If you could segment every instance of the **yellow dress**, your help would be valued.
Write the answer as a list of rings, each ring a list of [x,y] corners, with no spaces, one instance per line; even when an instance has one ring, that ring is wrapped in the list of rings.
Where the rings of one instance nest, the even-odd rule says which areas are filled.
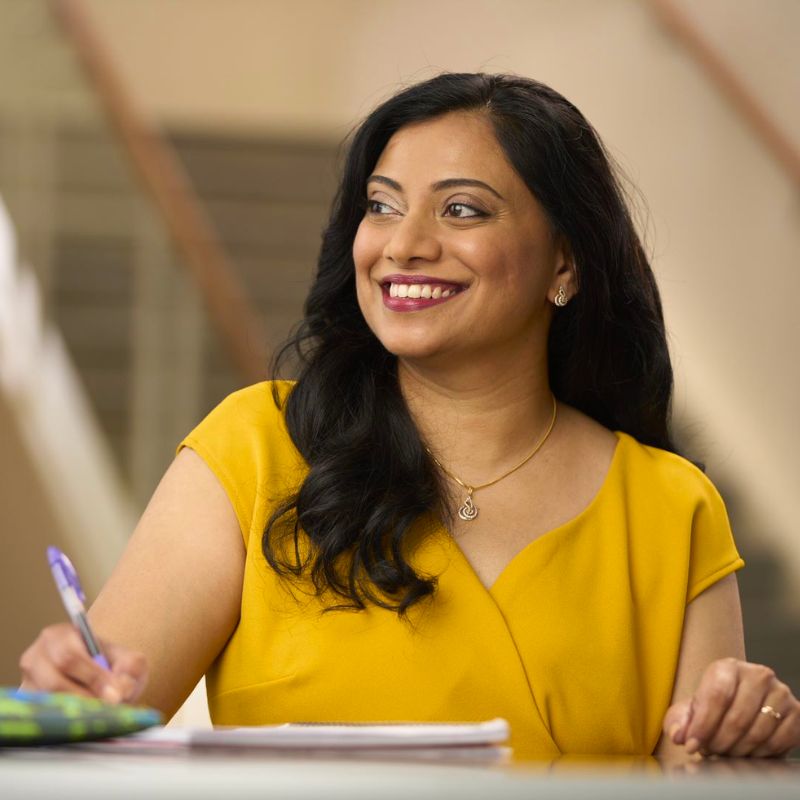
[[[642,445],[622,432],[605,482],[588,507],[576,517],[527,545],[487,591],[448,532],[435,521],[423,522],[411,562],[420,573],[440,576],[434,599],[412,608],[407,620],[380,608],[322,613],[323,604],[302,588],[275,576],[261,553],[261,536],[271,510],[304,477],[307,467],[288,436],[282,415],[273,404],[270,383],[260,383],[229,396],[181,444],[198,452],[226,489],[238,518],[247,551],[239,625],[207,674],[208,703],[214,724],[253,725],[292,721],[481,720],[499,716],[508,719],[517,756],[550,758],[561,753],[648,754],[654,749],[672,692],[686,605],[703,590],[744,564],[735,548],[723,503],[710,481],[689,462],[671,453]],[[278,384],[284,396],[292,384]]]

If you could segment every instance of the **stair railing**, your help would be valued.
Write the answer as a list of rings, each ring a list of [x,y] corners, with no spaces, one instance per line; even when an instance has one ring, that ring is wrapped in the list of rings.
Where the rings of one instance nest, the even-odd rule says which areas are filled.
[[[158,209],[172,241],[191,277],[199,289],[211,321],[233,363],[248,383],[266,378],[268,355],[265,329],[249,299],[237,270],[225,252],[215,227],[193,189],[187,174],[169,143],[149,124],[136,106],[118,74],[112,59],[95,31],[80,0],[50,0],[53,11],[75,49],[89,81],[112,128],[117,134],[146,192]]]
[[[703,34],[698,26],[678,6],[673,0],[651,0],[651,7],[662,24],[676,37],[698,64],[715,87],[732,105],[790,177],[796,186],[800,186],[800,151],[783,131],[754,93],[746,85],[724,57]]]

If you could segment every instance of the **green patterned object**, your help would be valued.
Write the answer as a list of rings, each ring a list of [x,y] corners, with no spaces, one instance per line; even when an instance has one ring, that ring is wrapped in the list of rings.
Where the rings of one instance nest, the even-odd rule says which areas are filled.
[[[25,746],[57,744],[102,739],[124,735],[163,723],[159,712],[153,709],[126,705],[112,705],[99,700],[63,693],[32,692],[11,688],[0,688],[0,746]]]

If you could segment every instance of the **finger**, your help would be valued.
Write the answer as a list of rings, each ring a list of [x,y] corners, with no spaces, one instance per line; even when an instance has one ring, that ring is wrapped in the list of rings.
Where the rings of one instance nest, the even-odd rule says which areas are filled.
[[[70,625],[68,630],[59,630],[45,629],[42,634],[46,655],[56,670],[69,679],[86,687],[94,696],[103,698],[109,702],[118,702],[120,698],[119,690],[115,686],[110,673],[94,661],[87,651],[86,646],[76,629]]]
[[[755,757],[769,757],[785,755],[794,748],[800,746],[800,704],[789,691],[789,701],[787,707],[773,706],[783,717],[775,727],[770,737],[751,751],[750,756]]]
[[[768,668],[757,665],[742,665],[736,693],[730,705],[720,721],[716,731],[710,740],[703,745],[710,754],[733,754],[732,749],[737,744],[749,753],[754,747],[769,738],[775,726],[775,721],[759,711],[768,701],[776,681],[773,671]]]
[[[50,626],[42,631],[34,644],[23,656],[19,664],[24,673],[38,669],[43,671],[45,663],[51,665],[52,669],[65,679],[68,685],[79,685],[91,695],[112,703],[118,703],[122,697],[114,675],[99,665],[91,658],[79,633],[71,624],[66,623],[58,625]],[[53,673],[49,670],[45,670],[51,678]]]
[[[58,671],[51,663],[41,660],[33,669],[28,671],[25,678],[19,688],[26,691],[63,692],[88,697],[94,696],[86,687],[72,680]]]
[[[146,685],[148,677],[148,667],[146,659],[143,654],[113,645],[108,645],[107,651],[111,664],[113,673],[116,677],[118,686],[121,692],[123,700],[130,702],[135,701],[142,693]]]
[[[60,624],[43,629],[31,646],[24,651],[19,661],[19,666],[23,679],[23,685],[46,691],[57,691],[63,684],[60,678],[62,672],[53,664],[53,654],[56,653],[60,659],[65,660],[64,652],[82,645],[76,630],[71,625]],[[54,672],[59,674],[59,678],[54,681]],[[75,641],[77,637],[77,646]]]
[[[766,744],[780,725],[791,706],[790,700],[791,694],[786,686],[777,680],[773,680],[773,686],[759,704],[751,724],[738,740],[729,748],[728,755],[737,757],[750,755],[757,748]]]
[[[693,697],[693,713],[686,734],[686,748],[689,753],[698,752],[703,745],[712,739],[724,715],[733,701],[738,687],[740,665],[734,658],[715,661],[707,668]]]
[[[664,718],[662,727],[664,735],[675,744],[681,745],[685,743],[685,737],[692,711],[691,699],[686,699],[673,704],[668,710]]]

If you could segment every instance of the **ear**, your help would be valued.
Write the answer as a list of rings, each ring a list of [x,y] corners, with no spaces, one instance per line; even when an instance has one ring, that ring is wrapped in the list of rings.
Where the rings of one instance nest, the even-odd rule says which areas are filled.
[[[556,255],[556,268],[547,295],[549,301],[555,305],[566,305],[579,291],[577,272],[571,248],[567,240],[563,237],[559,237]]]

